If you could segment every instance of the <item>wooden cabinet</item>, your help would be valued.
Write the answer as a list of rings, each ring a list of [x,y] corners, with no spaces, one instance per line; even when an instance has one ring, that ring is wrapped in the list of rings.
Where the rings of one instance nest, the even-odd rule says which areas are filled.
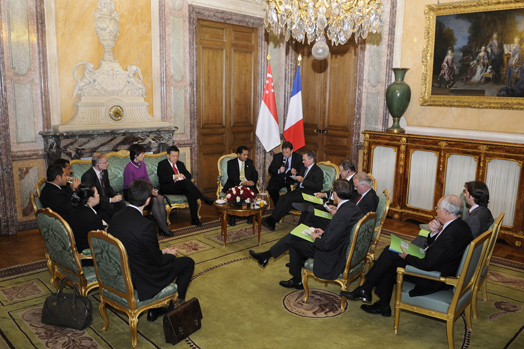
[[[503,239],[511,245],[524,250],[524,215],[521,208],[524,201],[524,174],[523,170],[524,152],[524,144],[517,144],[476,140],[368,131],[364,131],[363,171],[370,173],[377,179],[378,193],[389,188],[392,192],[392,201],[389,212],[390,217],[401,220],[413,219],[422,222],[428,222],[436,214],[434,207],[442,196],[452,194],[460,194],[466,181],[479,180],[486,183],[490,191],[490,202],[488,206],[496,219],[500,212],[506,212],[499,238]]]

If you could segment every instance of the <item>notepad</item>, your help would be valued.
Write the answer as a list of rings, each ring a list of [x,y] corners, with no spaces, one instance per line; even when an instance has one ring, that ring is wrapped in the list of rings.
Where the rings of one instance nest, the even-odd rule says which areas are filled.
[[[407,253],[411,255],[419,258],[422,259],[425,257],[425,251],[424,249],[405,241],[398,237],[392,234],[391,235],[391,241],[389,250],[394,251],[394,252],[403,253],[401,246],[405,249]]]
[[[322,210],[316,209],[314,209],[314,212],[315,216],[327,219],[332,219],[332,215],[328,212]]]
[[[311,235],[311,228],[307,226],[304,224],[300,224],[289,233],[291,234],[311,242],[315,241],[311,238],[310,233]]]
[[[422,228],[419,232],[419,236],[428,237],[430,233],[430,231],[423,229]]]
[[[303,193],[302,194],[302,195],[305,201],[307,201],[318,204],[322,205],[323,204],[323,200],[321,198],[317,198],[316,196]]]

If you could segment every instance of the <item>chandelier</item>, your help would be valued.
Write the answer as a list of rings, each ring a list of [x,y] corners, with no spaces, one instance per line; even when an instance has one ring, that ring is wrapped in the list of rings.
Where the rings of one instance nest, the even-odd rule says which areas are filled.
[[[333,45],[344,45],[354,33],[356,43],[360,37],[365,40],[370,32],[376,33],[382,31],[383,21],[382,15],[383,7],[381,0],[319,0],[315,3],[315,0],[266,0],[266,16],[264,22],[267,32],[271,31],[278,36],[282,32],[287,42],[291,36],[302,44],[306,38],[308,43],[316,42],[313,48],[313,56],[317,59],[323,59],[327,57],[329,49],[326,43],[326,35]]]

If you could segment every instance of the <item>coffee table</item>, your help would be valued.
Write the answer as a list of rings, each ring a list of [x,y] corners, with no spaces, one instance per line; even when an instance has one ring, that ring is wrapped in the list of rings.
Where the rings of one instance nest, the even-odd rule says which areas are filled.
[[[262,207],[242,209],[241,207],[234,205],[230,205],[229,203],[223,204],[218,204],[215,202],[214,204],[217,210],[220,215],[221,225],[221,233],[224,237],[224,247],[226,246],[227,236],[227,226],[228,216],[231,215],[243,217],[254,216],[258,218],[258,243],[260,246],[260,241],[262,221],[262,214],[265,210],[266,206]],[[253,235],[255,235],[255,219],[253,219],[252,227],[253,229]]]

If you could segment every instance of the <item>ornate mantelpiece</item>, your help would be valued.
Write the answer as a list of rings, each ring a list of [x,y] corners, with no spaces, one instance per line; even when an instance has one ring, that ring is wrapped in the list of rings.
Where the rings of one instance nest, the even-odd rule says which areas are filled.
[[[44,149],[47,153],[47,160],[48,164],[59,158],[73,159],[77,159],[85,157],[91,157],[94,152],[105,152],[116,151],[127,148],[130,144],[139,143],[146,147],[146,151],[157,152],[165,151],[167,147],[173,144],[173,134],[177,129],[166,128],[165,129],[151,130],[138,129],[120,130],[75,131],[67,132],[42,132],[40,133],[44,139]]]

